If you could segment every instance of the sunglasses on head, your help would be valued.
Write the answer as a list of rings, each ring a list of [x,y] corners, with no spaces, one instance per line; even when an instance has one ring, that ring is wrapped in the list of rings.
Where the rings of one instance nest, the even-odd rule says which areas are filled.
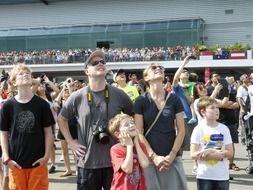
[[[153,70],[159,69],[163,71],[166,69],[162,66],[151,66],[150,69]]]
[[[94,66],[99,65],[97,64],[102,63],[104,65],[107,63],[103,60],[97,60],[99,61],[94,61],[89,64],[89,65]]]

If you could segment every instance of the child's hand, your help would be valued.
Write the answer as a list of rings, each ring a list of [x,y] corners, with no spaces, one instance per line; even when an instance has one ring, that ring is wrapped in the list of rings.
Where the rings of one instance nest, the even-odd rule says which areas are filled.
[[[132,139],[129,134],[125,132],[121,132],[120,134],[120,138],[123,140],[121,140],[124,145],[127,146],[133,146],[133,142]]]
[[[134,138],[134,144],[140,143],[139,142],[139,135],[137,134]]]
[[[200,160],[204,160],[208,158],[207,157],[211,154],[215,152],[216,151],[212,149],[208,149],[206,150],[200,151],[198,155],[198,156]]]

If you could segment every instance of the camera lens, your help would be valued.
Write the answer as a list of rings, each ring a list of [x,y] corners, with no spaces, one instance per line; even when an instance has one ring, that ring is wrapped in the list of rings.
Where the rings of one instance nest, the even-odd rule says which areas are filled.
[[[104,133],[100,133],[99,136],[99,141],[103,144],[108,144],[110,140],[109,136],[105,133],[103,132]]]

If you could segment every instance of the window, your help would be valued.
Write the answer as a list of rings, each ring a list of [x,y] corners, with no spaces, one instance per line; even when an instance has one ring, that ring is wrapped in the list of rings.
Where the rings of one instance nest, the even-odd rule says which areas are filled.
[[[121,26],[122,25],[108,25],[107,32],[120,32]]]
[[[123,24],[122,29],[122,31],[139,31],[144,29],[144,23],[133,23],[131,24]]]
[[[54,28],[50,29],[50,34],[69,34],[70,32],[70,28],[68,27],[63,27],[59,28]]]
[[[85,33],[90,33],[91,29],[91,26],[75,26],[71,27],[70,33],[72,34]]]
[[[234,10],[232,9],[227,9],[226,11],[225,9],[225,14],[233,14],[234,12]]]
[[[94,25],[92,29],[92,32],[105,32],[106,28],[106,25]]]
[[[188,29],[192,28],[192,20],[179,20],[177,21],[170,21],[169,24],[169,29]]]
[[[146,23],[145,26],[145,30],[166,30],[168,26],[168,22],[152,22],[150,23]]]
[[[17,29],[13,30],[9,30],[8,36],[26,36],[28,32],[27,31],[29,30],[25,29]]]
[[[28,36],[35,36],[38,35],[36,36],[41,35],[47,35],[49,32],[50,31],[46,28],[32,28],[28,30]]]

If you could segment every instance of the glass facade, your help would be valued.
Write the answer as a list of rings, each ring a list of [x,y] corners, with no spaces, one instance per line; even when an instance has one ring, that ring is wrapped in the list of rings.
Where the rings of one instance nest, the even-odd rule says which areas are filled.
[[[204,21],[201,19],[191,19],[187,20],[179,20],[165,21],[149,22],[129,23],[115,24],[101,25],[79,26],[66,27],[44,28],[13,29],[7,30],[0,30],[0,51],[21,51],[39,50],[52,49],[67,50],[73,48],[94,48],[105,45],[106,47],[117,48],[121,47],[128,48],[139,48],[146,47],[150,48],[155,47],[174,47],[178,45],[187,46],[191,46],[197,43],[200,43],[203,36]]]

